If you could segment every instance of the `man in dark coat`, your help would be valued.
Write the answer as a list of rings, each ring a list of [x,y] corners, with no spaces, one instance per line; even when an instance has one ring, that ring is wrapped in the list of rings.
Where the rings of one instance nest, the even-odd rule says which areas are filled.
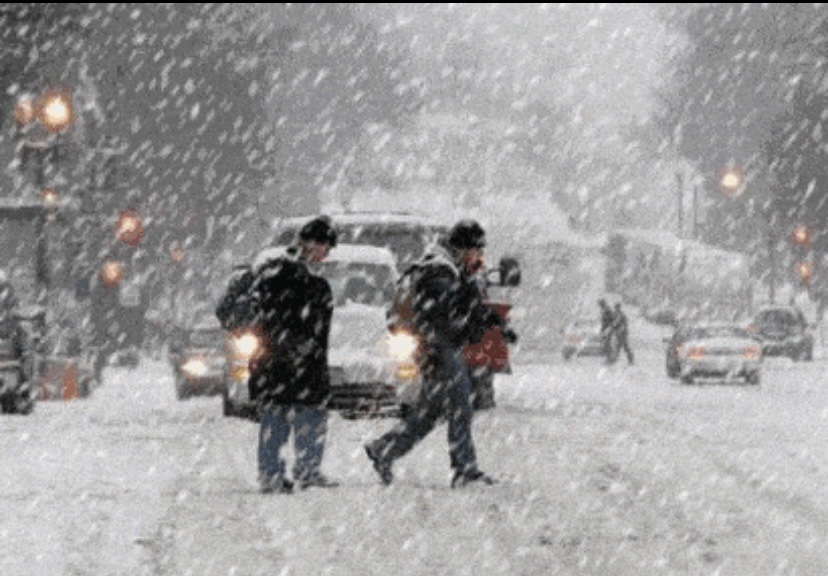
[[[414,330],[420,342],[420,366],[423,382],[415,405],[397,425],[384,435],[365,445],[365,449],[384,485],[393,481],[392,466],[394,461],[407,453],[433,429],[441,415],[447,420],[450,461],[453,472],[452,487],[462,487],[469,483],[491,484],[495,481],[478,469],[472,433],[472,409],[470,401],[471,379],[463,354],[463,346],[479,341],[489,327],[502,326],[503,320],[484,304],[473,276],[482,264],[486,233],[476,221],[462,220],[451,229],[447,238],[430,248],[417,264],[413,284]]]
[[[293,430],[295,457],[293,478],[303,488],[334,485],[320,471],[327,429],[327,411],[325,406],[330,394],[330,379],[328,365],[328,345],[333,307],[332,293],[329,283],[310,269],[309,264],[321,262],[336,243],[336,233],[328,218],[320,217],[307,223],[299,232],[297,242],[285,255],[267,261],[256,268],[254,281],[251,290],[258,312],[256,325],[263,339],[262,353],[250,362],[250,396],[256,401],[260,416],[258,464],[260,486],[263,492],[291,492],[294,484],[286,477],[285,462],[280,451]]]

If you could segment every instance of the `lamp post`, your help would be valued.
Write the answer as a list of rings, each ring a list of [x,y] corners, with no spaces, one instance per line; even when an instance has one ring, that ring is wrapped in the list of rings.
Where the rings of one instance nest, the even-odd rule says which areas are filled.
[[[67,131],[74,121],[74,114],[70,92],[64,90],[49,90],[38,98],[28,94],[23,95],[18,99],[14,114],[17,125],[17,134],[21,141],[21,162],[24,169],[28,168],[30,158],[34,156],[36,161],[35,172],[35,185],[42,190],[46,183],[46,156],[51,154],[53,162],[58,161],[59,137]]]

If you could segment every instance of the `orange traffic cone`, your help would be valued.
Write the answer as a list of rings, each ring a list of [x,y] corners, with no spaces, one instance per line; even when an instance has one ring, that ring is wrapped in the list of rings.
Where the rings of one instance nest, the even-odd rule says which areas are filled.
[[[72,400],[78,398],[78,372],[77,367],[74,361],[70,361],[64,370],[61,377],[63,392],[63,397],[64,401]]]

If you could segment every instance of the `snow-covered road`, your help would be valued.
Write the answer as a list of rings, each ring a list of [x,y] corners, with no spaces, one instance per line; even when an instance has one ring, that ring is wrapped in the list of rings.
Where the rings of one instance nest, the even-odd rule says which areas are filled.
[[[515,374],[498,379],[498,408],[476,417],[475,432],[481,467],[503,480],[497,487],[450,491],[445,428],[440,428],[396,466],[397,479],[390,488],[381,487],[362,451],[362,443],[387,429],[389,420],[348,421],[332,416],[325,470],[343,483],[338,489],[305,491],[289,496],[261,496],[255,484],[255,424],[221,417],[218,397],[176,401],[170,373],[163,362],[146,360],[137,371],[110,369],[105,384],[88,400],[40,403],[31,417],[0,417],[0,572],[3,576],[332,574],[339,575],[582,574],[638,576],[642,574],[828,575],[828,406],[822,362],[796,364],[783,360],[767,361],[761,388],[729,384],[686,387],[665,378],[659,331],[634,328],[637,364],[606,367],[591,359],[516,366]]]

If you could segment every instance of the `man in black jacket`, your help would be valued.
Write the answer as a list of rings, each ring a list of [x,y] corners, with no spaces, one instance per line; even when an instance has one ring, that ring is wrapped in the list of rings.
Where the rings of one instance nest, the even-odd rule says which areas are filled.
[[[494,480],[478,469],[472,433],[472,408],[469,400],[471,381],[462,351],[465,345],[479,341],[486,330],[493,326],[503,326],[501,318],[483,304],[480,291],[472,277],[482,264],[486,233],[476,221],[462,220],[451,229],[447,238],[430,248],[416,266],[413,287],[414,329],[421,345],[420,364],[423,382],[416,404],[398,424],[383,436],[365,445],[365,450],[384,484],[390,484],[393,479],[392,468],[393,462],[407,453],[432,430],[441,415],[448,421],[448,437],[451,466],[453,470],[452,487],[462,487],[469,483],[493,484]]]
[[[289,249],[287,255],[272,259],[257,267],[251,291],[258,312],[256,325],[263,338],[263,352],[250,361],[250,389],[260,414],[258,465],[260,487],[263,492],[291,493],[294,484],[286,476],[285,461],[280,453],[292,430],[294,434],[295,459],[293,477],[301,488],[336,485],[323,475],[320,469],[324,450],[327,427],[327,411],[325,406],[330,394],[330,379],[328,365],[328,345],[333,307],[332,293],[329,283],[310,269],[309,265],[323,260],[331,248],[336,246],[336,232],[327,218],[319,217],[308,222],[299,232],[297,243]]]

